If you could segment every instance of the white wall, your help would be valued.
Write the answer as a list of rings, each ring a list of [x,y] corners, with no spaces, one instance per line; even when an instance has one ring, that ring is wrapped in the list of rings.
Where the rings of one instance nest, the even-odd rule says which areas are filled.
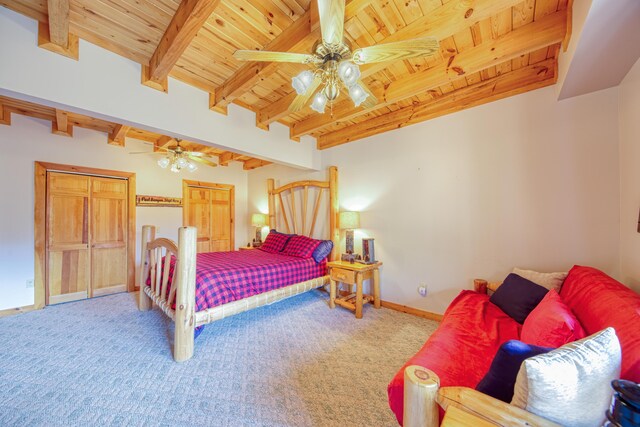
[[[359,239],[364,235],[375,238],[377,258],[384,262],[382,273],[382,297],[386,300],[430,311],[442,313],[461,288],[471,288],[473,277],[500,280],[515,266],[546,271],[568,270],[573,264],[586,264],[601,268],[615,276],[619,275],[619,182],[617,89],[612,89],[559,102],[555,98],[554,87],[550,87],[323,151],[322,166],[338,165],[341,210],[361,210],[361,228],[356,235],[356,249],[361,249]],[[302,171],[278,166],[263,168],[249,174],[249,211],[263,205],[267,199],[258,199],[266,177],[282,178],[281,184],[308,176]],[[427,283],[429,294],[425,299],[419,296],[416,290],[420,283]]]
[[[638,60],[629,72],[619,87],[620,97],[619,107],[620,115],[620,183],[621,210],[620,239],[621,276],[623,282],[640,292],[640,233],[638,233],[638,226],[640,206],[640,60]]]
[[[141,141],[127,139],[126,149],[108,145],[106,134],[75,127],[73,138],[51,134],[51,123],[13,114],[11,127],[0,125],[0,199],[2,203],[0,228],[0,310],[33,304],[33,289],[26,289],[26,281],[34,278],[34,160],[132,172],[136,173],[137,194],[182,197],[182,178],[235,185],[236,246],[241,245],[248,234],[247,193],[247,172],[243,170],[241,163],[233,162],[227,167],[212,168],[203,166],[193,173],[174,174],[157,166],[158,155],[131,155],[127,152],[150,151],[150,146]],[[136,260],[139,256],[140,230],[143,224],[153,224],[159,226],[158,235],[177,239],[177,228],[182,225],[182,209],[170,207],[137,207],[136,212],[137,245]]]

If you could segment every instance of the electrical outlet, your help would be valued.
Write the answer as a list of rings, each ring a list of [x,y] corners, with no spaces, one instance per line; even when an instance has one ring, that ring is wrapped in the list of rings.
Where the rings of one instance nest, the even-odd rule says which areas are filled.
[[[426,297],[427,293],[427,287],[425,284],[421,284],[418,288],[418,292],[422,297]]]
[[[34,280],[32,279],[30,279],[26,281],[26,288],[33,288],[34,286]]]

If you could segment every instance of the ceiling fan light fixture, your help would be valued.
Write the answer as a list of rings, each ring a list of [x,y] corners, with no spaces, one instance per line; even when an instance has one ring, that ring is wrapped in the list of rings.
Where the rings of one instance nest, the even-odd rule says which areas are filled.
[[[171,166],[170,171],[175,173],[179,173],[180,172],[180,168],[178,167],[176,163],[172,163]]]
[[[366,100],[366,98],[370,95],[358,84],[353,84],[349,89],[349,94],[354,103],[357,108]]]
[[[338,66],[338,75],[345,85],[349,88],[357,82],[361,75],[359,67],[354,63],[347,60],[343,60]]]
[[[292,79],[292,86],[295,90],[298,95],[302,95],[306,94],[313,81],[314,76],[312,72],[308,70],[304,70]]]
[[[171,161],[169,158],[170,157],[163,157],[157,161],[157,163],[161,168],[165,169],[170,165]]]
[[[179,157],[176,162],[177,166],[181,169],[182,168],[188,167],[187,166],[189,162],[183,157]]]
[[[188,171],[191,172],[195,172],[198,168],[193,162],[189,162],[187,166]]]
[[[319,113],[324,113],[327,101],[328,100],[325,94],[324,95],[324,90],[319,90],[315,95],[312,102],[311,107],[313,110]]]

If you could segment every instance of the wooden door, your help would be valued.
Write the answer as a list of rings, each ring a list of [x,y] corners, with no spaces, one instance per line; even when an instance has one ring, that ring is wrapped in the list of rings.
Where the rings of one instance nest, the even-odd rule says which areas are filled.
[[[212,233],[211,220],[211,193],[210,189],[198,187],[187,187],[188,194],[186,220],[186,226],[195,226],[197,229],[197,252],[211,252],[211,237]]]
[[[185,181],[183,192],[184,201],[183,208],[184,225],[197,227],[197,249],[198,253],[205,252],[230,251],[234,249],[234,233],[233,226],[234,204],[234,187],[229,185],[198,183],[194,185],[188,185],[189,181]]]
[[[90,297],[104,295],[126,291],[127,287],[127,197],[128,193],[127,180],[121,179],[96,177],[92,179],[91,198],[91,278]]]
[[[90,193],[91,179],[87,176],[48,172],[47,177],[47,277],[48,291],[46,295],[46,304],[53,304],[77,300],[86,298],[90,287],[90,231],[89,227]]]

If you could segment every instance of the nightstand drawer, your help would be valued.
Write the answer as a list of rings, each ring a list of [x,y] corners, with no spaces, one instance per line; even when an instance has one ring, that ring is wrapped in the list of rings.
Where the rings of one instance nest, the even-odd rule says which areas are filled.
[[[330,277],[333,280],[341,282],[350,283],[352,284],[355,283],[355,272],[353,271],[337,268],[331,268]]]

